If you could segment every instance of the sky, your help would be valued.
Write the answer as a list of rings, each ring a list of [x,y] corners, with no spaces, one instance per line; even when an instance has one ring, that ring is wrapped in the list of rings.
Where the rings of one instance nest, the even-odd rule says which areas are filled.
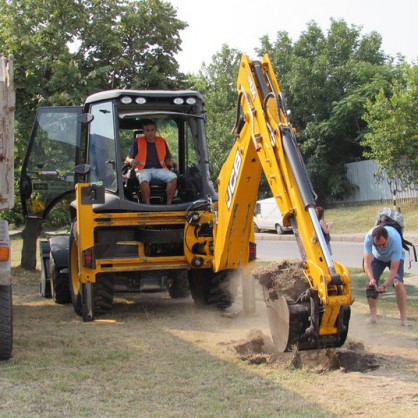
[[[384,53],[394,56],[399,53],[405,56],[409,62],[418,62],[418,0],[247,0],[165,0],[172,4],[177,11],[177,17],[190,25],[180,33],[182,41],[182,51],[177,56],[181,71],[188,73],[197,73],[203,62],[210,63],[213,55],[221,50],[223,44],[241,51],[253,59],[257,58],[254,48],[260,46],[260,38],[266,34],[273,42],[278,31],[287,31],[293,42],[298,40],[301,33],[306,30],[309,21],[315,21],[326,34],[330,26],[330,19],[344,19],[348,25],[362,26],[362,36],[376,30],[382,37],[382,48]]]

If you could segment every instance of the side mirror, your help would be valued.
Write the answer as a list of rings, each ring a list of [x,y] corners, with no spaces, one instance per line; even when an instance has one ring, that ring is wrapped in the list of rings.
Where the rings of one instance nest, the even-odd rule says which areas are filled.
[[[88,113],[83,113],[76,119],[82,124],[89,124],[94,118],[94,116],[92,114]]]
[[[76,166],[74,169],[74,173],[78,175],[82,175],[83,176],[89,173],[91,169],[91,166],[87,164],[83,164]]]

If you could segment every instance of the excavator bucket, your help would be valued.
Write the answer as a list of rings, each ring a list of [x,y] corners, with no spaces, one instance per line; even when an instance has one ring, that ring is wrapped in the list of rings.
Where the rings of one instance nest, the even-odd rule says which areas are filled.
[[[350,314],[350,306],[342,306],[335,325],[337,329],[337,333],[329,335],[319,335],[319,329],[318,325],[321,319],[321,315],[318,308],[317,298],[306,296],[302,296],[301,301],[295,302],[284,296],[275,297],[271,297],[267,288],[264,288],[264,296],[272,338],[278,352],[286,352],[294,349],[301,350],[324,348],[341,347],[344,343],[347,337]]]

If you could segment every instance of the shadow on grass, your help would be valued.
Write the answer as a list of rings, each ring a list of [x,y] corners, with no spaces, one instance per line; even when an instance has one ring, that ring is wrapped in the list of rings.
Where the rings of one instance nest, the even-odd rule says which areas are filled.
[[[172,329],[203,333],[201,338],[208,338],[220,324],[213,318],[220,317],[217,311],[196,309],[191,299],[171,300],[162,295],[152,294],[117,299],[113,310],[105,317],[117,321],[112,324],[83,323],[74,313],[70,305],[56,305],[38,296],[33,292],[25,301],[17,303],[14,309],[15,319],[15,342],[13,358],[2,369],[2,387],[7,390],[9,401],[2,406],[4,415],[13,416],[133,416],[237,416],[332,416],[332,412],[315,404],[310,396],[304,398],[280,383],[280,372],[268,379],[233,362],[220,359],[193,343],[173,335]],[[288,372],[287,380],[292,378],[292,372]]]

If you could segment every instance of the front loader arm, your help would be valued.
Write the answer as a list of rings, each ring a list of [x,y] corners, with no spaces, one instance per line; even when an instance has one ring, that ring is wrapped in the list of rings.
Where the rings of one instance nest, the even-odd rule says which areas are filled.
[[[251,236],[253,225],[252,218],[262,169],[283,217],[284,225],[293,227],[304,264],[304,272],[311,286],[317,293],[322,305],[327,307],[321,323],[320,334],[333,334],[336,330],[334,325],[341,305],[350,305],[353,301],[350,291],[350,281],[348,271],[332,259],[326,244],[316,213],[315,196],[291,125],[289,121],[285,104],[270,61],[267,55],[259,61],[252,61],[244,55],[241,61],[237,83],[239,98],[239,105],[237,123],[234,131],[235,142],[231,152],[220,173],[218,183],[219,198],[218,207],[218,221],[215,232],[215,249],[214,266],[215,270],[234,268],[241,263],[246,250],[245,239]]]

